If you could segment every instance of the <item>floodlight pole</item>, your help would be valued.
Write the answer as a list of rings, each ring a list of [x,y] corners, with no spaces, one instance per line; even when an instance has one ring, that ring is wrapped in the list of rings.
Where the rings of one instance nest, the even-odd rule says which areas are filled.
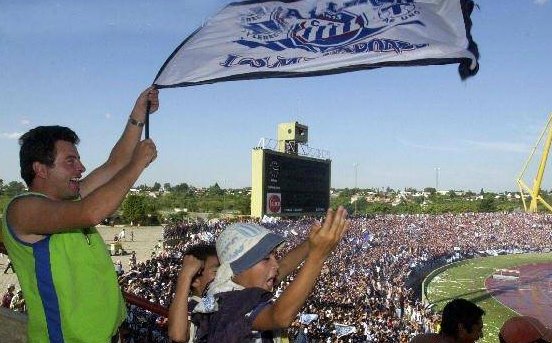
[[[355,191],[355,195],[357,195],[358,191],[357,187],[358,169],[359,164],[357,163],[356,162],[353,166],[355,171],[355,185],[354,183]],[[358,195],[357,198],[354,203],[354,214],[356,217],[357,213],[357,207]]]
[[[439,189],[439,179],[440,167],[436,167],[435,169],[436,173],[436,184],[435,189],[436,187],[436,193]]]

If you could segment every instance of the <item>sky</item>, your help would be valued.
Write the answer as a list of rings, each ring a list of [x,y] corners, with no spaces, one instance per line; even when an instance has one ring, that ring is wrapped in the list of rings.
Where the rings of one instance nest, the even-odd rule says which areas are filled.
[[[217,183],[224,188],[250,187],[251,181],[251,151],[262,137],[275,138],[278,123],[297,121],[309,127],[309,146],[330,151],[332,161],[332,187],[392,188],[396,189],[434,187],[444,190],[503,191],[517,190],[515,181],[552,112],[552,24],[552,4],[550,0],[480,0],[472,16],[472,35],[481,53],[479,74],[463,82],[458,77],[457,65],[387,68],[316,77],[238,81],[160,90],[160,110],[151,117],[150,134],[158,147],[158,158],[141,176],[137,184],[169,183],[173,185],[184,182],[201,188]],[[73,128],[80,136],[79,153],[89,171],[103,163],[120,135],[138,94],[150,84],[165,60],[182,41],[227,2],[211,0],[164,0],[26,1],[0,0],[0,180],[20,182],[17,137],[37,125],[63,125]],[[536,173],[536,163],[532,163],[523,179],[530,184]],[[552,177],[545,175],[543,187],[552,188]],[[538,148],[535,161],[541,157]]]

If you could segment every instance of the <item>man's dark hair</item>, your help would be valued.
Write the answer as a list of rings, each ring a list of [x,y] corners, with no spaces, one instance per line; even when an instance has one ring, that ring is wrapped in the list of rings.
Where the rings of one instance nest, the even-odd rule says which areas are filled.
[[[471,333],[474,325],[478,322],[485,313],[483,309],[468,300],[459,298],[453,300],[447,304],[445,306],[442,314],[441,333],[457,338],[458,336],[458,324],[461,324],[467,332]]]
[[[75,145],[79,143],[79,138],[74,131],[66,127],[58,126],[39,126],[30,130],[19,138],[20,150],[20,162],[21,176],[27,185],[30,187],[35,175],[33,168],[33,162],[39,162],[50,167],[54,164],[56,152],[55,149],[55,143],[60,140],[69,142]]]
[[[202,261],[204,261],[210,256],[217,256],[216,248],[215,245],[211,244],[198,244],[189,248],[185,253],[185,255],[191,255]]]

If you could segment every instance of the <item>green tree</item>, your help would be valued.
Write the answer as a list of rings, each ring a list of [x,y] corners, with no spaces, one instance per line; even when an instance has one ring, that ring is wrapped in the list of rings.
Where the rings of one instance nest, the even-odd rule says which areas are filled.
[[[393,208],[390,204],[378,202],[376,203],[371,203],[367,206],[366,210],[366,214],[386,214],[393,213],[394,209]]]
[[[478,212],[494,212],[497,210],[497,206],[496,202],[494,198],[490,196],[486,196],[481,200],[479,201],[478,208]]]
[[[158,192],[161,188],[161,184],[159,182],[155,182],[153,186],[152,188],[151,186],[151,191]]]
[[[185,183],[180,183],[182,184],[178,184],[171,188],[171,191],[184,194],[188,193],[191,191],[189,185]]]
[[[150,190],[151,189],[148,185],[144,184],[143,185],[139,185],[137,188],[138,190],[146,192]]]
[[[22,182],[12,181],[7,184],[7,185],[3,187],[4,194],[10,197],[12,197],[19,194],[24,192],[26,187],[25,186]]]
[[[155,207],[154,200],[147,197],[143,195],[131,194],[125,198],[122,204],[122,214],[124,219],[130,223],[134,225],[145,225],[154,224],[158,219],[158,215]]]
[[[350,189],[345,189],[338,193],[339,194],[335,197],[331,197],[330,200],[330,205],[332,208],[336,208],[340,206],[342,206],[348,209],[352,209],[351,200],[353,193]]]
[[[366,199],[365,197],[360,197],[353,203],[353,207],[356,208],[358,214],[362,213],[366,213],[366,210],[369,204]]]
[[[233,208],[238,211],[243,215],[247,215],[251,213],[251,198],[248,196],[241,196],[236,199],[236,200]]]
[[[214,185],[210,186],[207,190],[207,195],[211,196],[222,195],[224,194],[224,192],[216,182]]]
[[[434,195],[436,193],[436,189],[433,187],[426,187],[425,189],[424,187],[424,192],[430,193],[430,195]]]

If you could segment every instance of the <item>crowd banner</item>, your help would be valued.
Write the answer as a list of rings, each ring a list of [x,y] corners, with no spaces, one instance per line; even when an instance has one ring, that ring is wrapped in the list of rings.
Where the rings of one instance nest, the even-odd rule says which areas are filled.
[[[269,1],[256,0],[231,3],[225,7],[181,43],[165,62],[153,82],[159,88],[187,86],[233,80],[279,77],[296,77],[320,75],[391,66],[409,66],[458,63],[461,79],[474,75],[478,69],[478,49],[471,36],[471,13],[474,7],[473,0],[291,0]]]
[[[353,326],[346,325],[334,322],[336,336],[339,338],[357,332],[356,328]]]
[[[318,319],[318,314],[301,313],[299,323],[307,325],[314,321]]]

